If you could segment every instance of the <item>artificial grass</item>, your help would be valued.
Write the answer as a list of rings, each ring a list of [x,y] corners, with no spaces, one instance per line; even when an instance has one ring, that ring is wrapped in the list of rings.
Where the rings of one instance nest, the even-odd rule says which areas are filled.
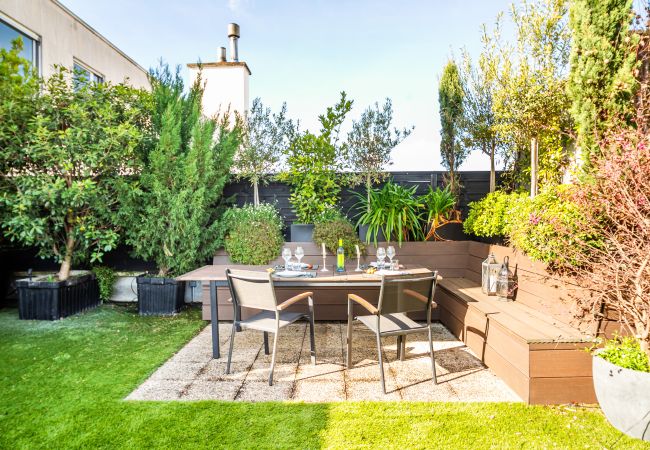
[[[204,326],[197,311],[191,310],[172,318],[139,317],[133,310],[112,306],[103,306],[93,311],[56,322],[18,321],[16,309],[0,309],[0,448],[71,448],[92,447],[115,448],[398,448],[650,448],[647,444],[627,438],[610,426],[597,409],[566,407],[532,407],[521,404],[477,403],[396,403],[350,402],[322,404],[282,403],[178,402],[127,402],[122,399]]]

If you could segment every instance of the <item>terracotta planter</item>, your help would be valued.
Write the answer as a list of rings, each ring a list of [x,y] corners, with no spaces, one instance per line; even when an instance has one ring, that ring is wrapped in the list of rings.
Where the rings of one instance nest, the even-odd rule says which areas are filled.
[[[593,358],[593,379],[596,395],[601,408],[607,419],[616,428],[627,435],[650,442],[650,373],[641,372],[620,367],[609,362],[595,354]]]

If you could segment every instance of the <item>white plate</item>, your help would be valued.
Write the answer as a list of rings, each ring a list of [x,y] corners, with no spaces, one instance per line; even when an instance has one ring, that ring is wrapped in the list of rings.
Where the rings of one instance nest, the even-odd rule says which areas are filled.
[[[294,278],[304,276],[305,274],[304,272],[296,271],[283,271],[279,272],[276,272],[274,275],[278,277],[289,278]]]

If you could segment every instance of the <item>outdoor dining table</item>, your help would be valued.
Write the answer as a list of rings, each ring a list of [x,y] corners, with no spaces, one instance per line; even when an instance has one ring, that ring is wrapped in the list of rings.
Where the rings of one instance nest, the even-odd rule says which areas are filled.
[[[331,270],[328,272],[308,271],[316,275],[311,277],[285,278],[274,276],[273,281],[276,287],[306,288],[327,287],[379,287],[381,283],[381,275],[356,272],[351,266],[344,272],[338,273]],[[264,267],[256,266],[235,265],[231,266],[223,265],[207,265],[175,278],[179,281],[199,281],[209,283],[211,328],[213,355],[214,360],[220,358],[217,297],[217,287],[227,287],[228,283],[225,272],[228,267],[239,269],[263,271]],[[421,268],[400,269],[400,273],[417,274],[431,273],[431,269]],[[236,317],[240,317],[241,311],[235,311]]]

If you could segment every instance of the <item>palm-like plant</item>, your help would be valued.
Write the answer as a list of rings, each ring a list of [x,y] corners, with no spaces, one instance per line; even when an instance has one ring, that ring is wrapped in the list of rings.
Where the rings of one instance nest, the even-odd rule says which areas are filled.
[[[388,239],[396,239],[399,244],[412,238],[418,240],[424,237],[421,226],[422,220],[421,212],[423,205],[415,195],[417,186],[406,188],[389,181],[380,189],[371,189],[368,196],[358,193],[354,193],[359,200],[356,206],[360,214],[357,224],[368,226],[368,244],[372,238],[376,246],[380,229]]]
[[[448,186],[443,189],[437,188],[434,190],[429,186],[429,192],[418,199],[425,206],[427,217],[426,227],[428,227],[428,231],[424,240],[428,240],[433,237],[437,240],[445,240],[437,234],[437,230],[441,227],[449,223],[460,223],[459,211],[454,209],[456,202],[456,198]]]

